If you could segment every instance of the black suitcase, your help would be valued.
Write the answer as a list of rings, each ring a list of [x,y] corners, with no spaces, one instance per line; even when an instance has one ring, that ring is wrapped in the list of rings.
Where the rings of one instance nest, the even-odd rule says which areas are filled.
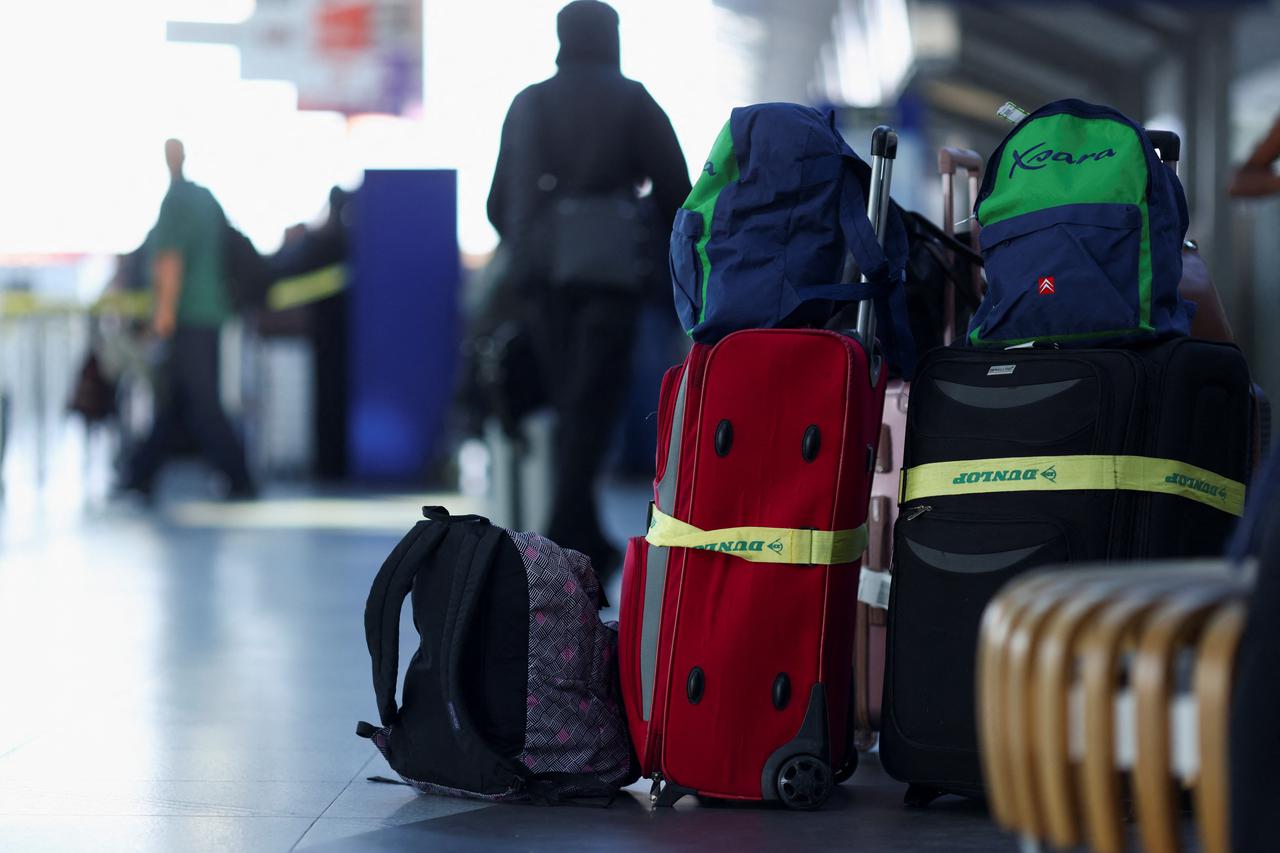
[[[882,763],[893,778],[913,784],[907,800],[923,804],[941,792],[981,794],[974,700],[975,651],[982,610],[1005,581],[1034,567],[1073,562],[1220,554],[1241,510],[1250,459],[1250,380],[1246,361],[1233,345],[1182,338],[1141,350],[935,350],[925,359],[912,386],[894,555],[881,750]]]

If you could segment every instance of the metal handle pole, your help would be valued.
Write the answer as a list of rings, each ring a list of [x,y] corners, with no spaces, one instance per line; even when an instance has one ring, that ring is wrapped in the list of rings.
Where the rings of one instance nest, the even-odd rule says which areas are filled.
[[[867,214],[879,242],[883,247],[890,200],[888,188],[891,184],[893,164],[896,155],[897,135],[891,128],[881,124],[873,131],[871,170]],[[859,303],[856,327],[858,335],[868,349],[868,353],[874,362],[874,355],[876,323],[873,300],[863,300]],[[864,272],[861,281],[868,281]]]

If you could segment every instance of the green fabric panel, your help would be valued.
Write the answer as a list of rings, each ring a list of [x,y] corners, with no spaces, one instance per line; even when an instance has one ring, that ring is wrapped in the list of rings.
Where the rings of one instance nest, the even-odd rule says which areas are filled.
[[[149,248],[153,255],[166,251],[177,251],[182,257],[182,280],[177,309],[177,321],[182,325],[217,327],[230,318],[231,312],[224,284],[223,256],[224,216],[216,200],[206,188],[185,180],[179,180],[172,183],[162,203],[158,221],[149,239]]]
[[[1056,114],[1029,121],[1005,142],[1000,164],[989,195],[979,203],[976,214],[981,225],[989,225],[1016,216],[1066,204],[1113,203],[1137,205],[1142,213],[1139,255],[1139,332],[1150,331],[1152,272],[1149,218],[1146,193],[1150,175],[1145,150],[1133,128],[1114,119],[1081,117],[1068,114]],[[1132,329],[1117,333],[1101,332],[1035,339],[1047,341],[1131,333]],[[969,339],[975,344],[1012,345],[1021,341],[981,341],[974,330]]]
[[[1149,175],[1145,152],[1134,130],[1127,125],[1110,119],[1084,118],[1066,114],[1058,114],[1037,119],[1026,124],[1005,142],[1000,165],[989,195],[979,204],[978,217],[982,225],[989,225],[1019,215],[1066,204],[1103,203],[1144,205]]]
[[[724,187],[739,180],[739,167],[733,149],[730,122],[726,122],[716,139],[703,169],[703,174],[694,185],[682,207],[701,213],[703,221],[703,232],[695,245],[702,268],[699,323],[705,319],[707,300],[707,288],[711,273],[711,265],[706,249],[709,239],[715,206]]]

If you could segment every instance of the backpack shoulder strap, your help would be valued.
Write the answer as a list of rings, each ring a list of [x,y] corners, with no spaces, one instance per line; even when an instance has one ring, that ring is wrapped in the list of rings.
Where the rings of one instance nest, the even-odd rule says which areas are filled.
[[[845,155],[845,167],[840,198],[840,223],[849,251],[866,281],[859,285],[846,286],[854,299],[873,298],[877,316],[877,336],[890,360],[907,380],[913,376],[917,358],[906,305],[905,282],[908,242],[900,208],[891,199],[887,206],[887,220],[884,224],[884,241],[882,246],[866,213],[866,199],[862,181],[870,181],[870,168],[849,150]]]
[[[908,318],[904,283],[908,248],[907,235],[900,208],[890,200],[883,247],[866,213],[866,197],[862,185],[870,180],[870,167],[846,147],[839,208],[839,220],[848,251],[866,281],[801,286],[794,289],[801,300],[822,299],[844,302],[870,299],[874,301],[877,315],[877,335],[890,359],[905,379],[913,376],[917,358]],[[836,323],[844,322],[839,314]]]
[[[867,203],[864,187],[870,180],[870,168],[847,147],[843,155],[845,164],[841,189],[839,214],[841,227],[849,251],[861,272],[871,284],[893,286],[896,273],[891,262],[893,246],[888,242],[889,229],[886,230],[886,244],[882,246],[867,215]],[[905,258],[899,257],[897,266],[901,267]]]
[[[455,732],[474,731],[463,697],[459,668],[464,646],[463,637],[475,614],[476,607],[491,567],[496,560],[499,542],[505,531],[498,526],[491,526],[479,537],[470,537],[461,551],[453,569],[454,575],[441,638],[441,662],[442,694],[447,702],[450,722]]]
[[[462,662],[467,636],[492,568],[497,560],[500,542],[508,535],[506,529],[490,524],[479,536],[466,536],[453,567],[453,577],[440,640],[440,687],[452,736],[462,755],[466,756],[469,765],[485,778],[509,777],[515,786],[522,787],[528,775],[526,768],[516,761],[495,751],[481,730],[474,722],[463,685]]]
[[[398,668],[400,613],[403,602],[426,555],[437,548],[445,532],[446,524],[421,520],[409,531],[384,562],[373,582],[366,604],[364,619],[367,645],[371,656],[374,688],[381,722],[385,726],[391,725],[397,717],[396,688]]]

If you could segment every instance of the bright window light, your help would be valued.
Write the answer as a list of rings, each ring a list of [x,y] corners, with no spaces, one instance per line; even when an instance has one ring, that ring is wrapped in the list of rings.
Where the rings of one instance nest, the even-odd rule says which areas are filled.
[[[483,213],[503,118],[512,97],[523,87],[554,73],[556,0],[527,0],[498,4],[459,0],[427,0],[424,7],[425,99],[421,113],[410,118],[356,117],[296,110],[296,90],[288,82],[241,80],[238,52],[234,47],[166,42],[166,20],[241,22],[252,12],[253,0],[138,0],[111,4],[96,0],[45,0],[0,6],[0,111],[8,120],[0,141],[0,254],[125,252],[139,245],[153,223],[167,180],[161,151],[164,138],[177,135],[187,144],[189,176],[213,189],[232,219],[265,251],[278,247],[285,226],[315,218],[334,183],[353,188],[365,167],[456,168],[460,174],[459,237],[464,252],[486,252],[497,240]],[[643,82],[669,113],[688,159],[696,170],[732,106],[742,102],[743,57],[720,43],[717,33],[721,13],[710,0],[615,0],[622,19],[623,72]]]

